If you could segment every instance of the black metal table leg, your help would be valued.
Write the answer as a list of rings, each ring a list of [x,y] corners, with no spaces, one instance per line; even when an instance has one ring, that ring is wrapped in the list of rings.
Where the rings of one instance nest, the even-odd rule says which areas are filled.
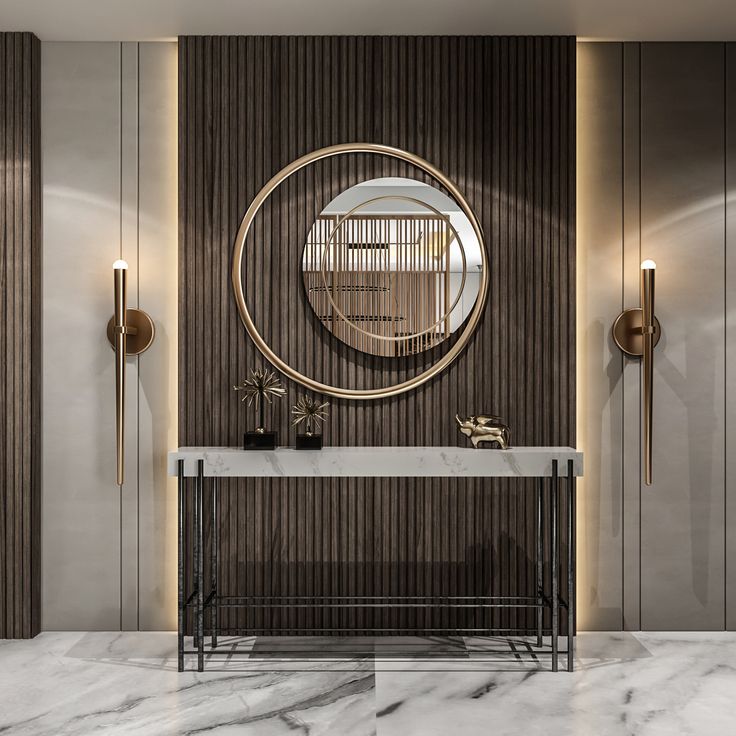
[[[184,604],[186,600],[184,566],[184,537],[184,460],[179,459],[177,463],[178,479],[178,646],[178,671],[182,672],[184,668],[184,640],[185,608]]]
[[[217,511],[217,499],[219,487],[219,480],[215,477],[212,482],[212,513],[211,517],[212,521],[211,534],[211,558],[210,562],[212,595],[211,604],[211,644],[212,648],[217,648],[218,628],[218,607],[217,603],[218,587],[218,563],[219,535]]]
[[[541,647],[543,643],[543,537],[543,502],[542,500],[544,479],[538,478],[537,483],[536,534],[536,599],[537,605],[536,614],[537,636],[537,647]]]
[[[196,544],[198,549],[197,562],[197,595],[196,620],[198,660],[198,671],[204,671],[204,633],[203,628],[204,608],[203,539],[203,460],[198,460],[198,468],[196,496],[197,512]]]
[[[198,533],[199,525],[198,480],[195,478],[195,485],[193,497],[193,512],[192,547],[192,575],[194,599],[196,601],[199,579],[198,573],[199,565],[199,558],[201,551],[199,545],[199,537]],[[192,630],[193,648],[198,649],[199,645],[196,615],[196,608],[192,620]]]
[[[552,672],[558,672],[558,642],[559,620],[559,550],[558,527],[558,492],[559,488],[558,467],[558,461],[553,459],[552,466],[551,497],[551,534],[552,538],[551,547],[552,607],[552,630],[551,634],[552,644]]]
[[[576,483],[573,460],[568,460],[566,489],[567,493],[567,548],[568,566],[567,564],[568,606],[567,612],[568,616],[567,628],[568,638],[568,672],[574,672],[575,618],[575,564],[576,558],[575,541],[575,499]]]

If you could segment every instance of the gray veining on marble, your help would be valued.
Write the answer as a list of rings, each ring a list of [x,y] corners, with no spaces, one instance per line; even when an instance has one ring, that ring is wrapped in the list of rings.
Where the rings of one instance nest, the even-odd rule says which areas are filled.
[[[183,447],[168,454],[168,471],[172,476],[177,474],[177,461],[183,458],[185,476],[197,475],[197,460],[204,459],[204,475],[215,477],[460,477],[542,477],[552,475],[552,460],[559,460],[558,473],[562,476],[567,475],[567,462],[572,459],[574,475],[579,476],[583,474],[583,454],[570,447],[518,447],[505,450],[446,447],[331,447],[318,451],[298,451],[292,448],[279,448],[273,451],[246,451],[235,448],[197,447]]]
[[[175,736],[201,734],[261,736],[304,733],[313,736],[452,736],[510,735],[580,736],[706,736],[736,733],[736,710],[732,705],[736,682],[736,633],[582,633],[578,638],[576,673],[514,670],[514,656],[495,661],[496,671],[488,671],[489,665],[464,654],[462,641],[407,639],[397,643],[416,652],[412,658],[383,659],[391,643],[386,639],[258,639],[252,649],[274,652],[253,663],[245,657],[226,659],[212,671],[176,673],[176,636],[171,633],[54,633],[28,641],[0,641],[0,733],[15,736],[81,736],[86,734]],[[300,660],[286,652],[297,648],[312,652]],[[441,663],[419,656],[429,651],[444,658]],[[479,640],[466,640],[463,644],[478,646]],[[352,656],[361,649],[370,656]]]

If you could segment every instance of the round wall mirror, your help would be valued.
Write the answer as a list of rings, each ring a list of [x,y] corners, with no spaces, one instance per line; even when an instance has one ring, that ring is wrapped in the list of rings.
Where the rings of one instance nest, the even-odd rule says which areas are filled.
[[[319,149],[296,159],[269,179],[251,202],[243,218],[235,240],[231,273],[232,284],[241,320],[257,348],[279,372],[313,391],[344,399],[371,400],[395,396],[422,385],[447,368],[468,345],[481,319],[489,286],[488,262],[479,220],[456,185],[439,169],[413,153],[377,143],[346,143]],[[254,263],[246,249],[255,219],[273,192],[299,172],[316,162],[358,154],[378,155],[414,167],[442,187],[447,194],[416,180],[401,178],[376,179],[355,185],[330,202],[307,233],[306,243],[295,243],[294,267],[300,268],[310,304],[324,326],[348,344],[380,356],[417,355],[457,334],[446,346],[422,359],[395,362],[399,364],[415,363],[416,372],[380,386],[337,385],[305,374],[278,354],[260,332],[246,301],[244,287]]]
[[[436,188],[414,179],[387,177],[362,182],[343,191],[324,208],[309,231],[302,255],[301,268],[308,301],[324,327],[343,342],[360,351],[387,357],[411,355],[432,348],[446,340],[461,327],[471,313],[480,292],[483,263],[481,247],[472,224],[457,202]]]

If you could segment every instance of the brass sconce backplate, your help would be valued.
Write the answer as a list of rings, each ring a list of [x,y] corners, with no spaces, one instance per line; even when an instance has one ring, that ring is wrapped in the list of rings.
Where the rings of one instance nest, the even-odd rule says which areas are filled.
[[[126,311],[126,325],[130,331],[126,332],[126,355],[139,355],[147,350],[152,343],[155,336],[155,328],[153,320],[145,311],[129,307]],[[107,337],[114,351],[115,348],[114,330],[115,326],[115,319],[113,315],[107,325]]]
[[[623,311],[616,320],[613,326],[613,337],[616,344],[623,352],[632,357],[641,357],[644,352],[644,342],[642,328],[642,308],[631,308]],[[658,320],[654,316],[654,323],[653,346],[657,345],[661,336],[661,328]]]

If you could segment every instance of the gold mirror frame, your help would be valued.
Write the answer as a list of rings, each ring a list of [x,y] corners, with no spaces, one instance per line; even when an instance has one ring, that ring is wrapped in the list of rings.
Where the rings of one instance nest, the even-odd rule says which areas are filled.
[[[240,316],[247,332],[263,356],[281,372],[298,383],[315,392],[345,399],[370,400],[391,397],[416,388],[440,373],[454,361],[466,346],[475,331],[484,310],[489,284],[489,265],[482,231],[476,216],[456,186],[440,171],[426,160],[404,150],[380,144],[364,143],[350,143],[330,146],[313,151],[293,161],[272,177],[257,194],[248,208],[242,220],[236,237],[232,262],[231,280]],[[404,382],[377,389],[350,389],[324,384],[300,373],[277,356],[263,338],[256,327],[247,307],[241,278],[246,239],[257,214],[270,194],[294,173],[316,161],[341,155],[368,153],[391,157],[411,164],[427,173],[443,186],[456,201],[471,224],[480,247],[482,266],[482,276],[475,304],[466,324],[457,341],[443,357],[423,372]]]

